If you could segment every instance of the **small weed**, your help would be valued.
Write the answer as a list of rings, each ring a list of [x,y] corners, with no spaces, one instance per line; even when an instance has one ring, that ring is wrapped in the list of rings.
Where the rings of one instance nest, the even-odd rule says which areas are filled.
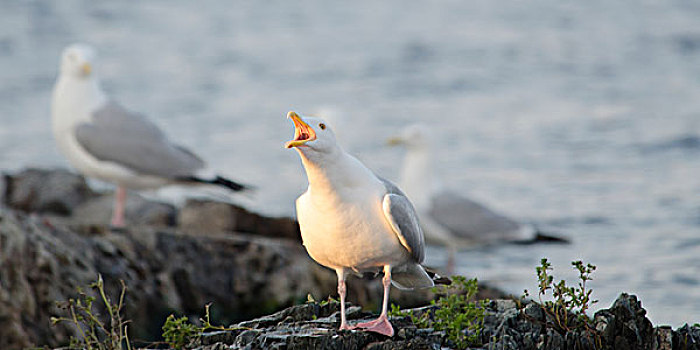
[[[417,316],[410,310],[402,311],[397,305],[391,304],[390,316],[409,316],[418,328],[433,328],[440,331],[445,331],[448,339],[459,349],[463,349],[473,345],[479,345],[484,321],[484,307],[490,301],[484,300],[479,302],[473,301],[478,289],[477,279],[468,280],[462,276],[452,276],[452,285],[448,286],[443,285],[434,287],[432,291],[440,297],[436,300],[430,301],[432,305],[437,306],[433,314],[425,313]]]
[[[309,293],[308,292],[307,297],[306,303],[315,303],[316,301],[315,299],[311,293]]]
[[[579,281],[577,286],[567,286],[565,279],[554,284],[554,278],[550,273],[553,269],[546,258],[541,258],[541,264],[536,269],[539,285],[538,299],[543,309],[555,322],[554,326],[560,331],[567,332],[573,329],[580,328],[591,329],[591,321],[586,312],[597,300],[591,299],[592,290],[586,288],[586,282],[592,280],[591,275],[597,267],[591,264],[585,264],[579,260],[571,263],[574,268],[579,272]],[[553,300],[542,301],[542,297],[547,295],[548,290],[551,293]],[[523,297],[529,296],[527,289]]]
[[[392,303],[390,306],[389,315],[391,317],[409,317],[413,316],[413,315],[412,311],[408,310],[401,310],[400,306],[396,304]]]
[[[179,318],[177,318],[172,314],[167,317],[162,329],[163,331],[162,336],[166,343],[172,348],[177,349],[181,349],[192,341],[200,337],[204,332],[213,330],[224,331],[228,331],[244,329],[248,329],[250,328],[216,326],[211,323],[210,316],[210,303],[205,306],[205,318],[200,318],[199,320],[203,326],[198,326],[189,322],[188,318],[184,316]]]
[[[319,302],[309,293],[308,295],[307,293],[307,298],[306,303],[317,303],[317,301],[320,306],[325,306],[331,303],[340,303],[339,299],[336,299],[329,295],[328,298]]]
[[[199,326],[189,323],[188,318],[184,316],[179,318],[177,318],[172,314],[167,317],[163,326],[162,325],[163,332],[162,336],[165,342],[172,348],[177,349],[181,349],[189,343],[190,339],[200,334]]]
[[[52,317],[51,321],[53,325],[63,322],[71,323],[77,330],[79,338],[71,337],[70,348],[77,348],[91,350],[130,350],[131,346],[127,331],[127,321],[122,318],[121,313],[123,307],[126,290],[126,285],[120,280],[122,287],[118,302],[114,303],[105,293],[103,280],[100,274],[97,281],[91,284],[90,288],[97,292],[101,301],[109,315],[109,322],[105,323],[100,319],[100,315],[93,308],[94,303],[97,299],[83,291],[81,287],[77,289],[79,296],[75,299],[71,298],[66,302],[59,302],[58,307],[69,312],[69,317]]]

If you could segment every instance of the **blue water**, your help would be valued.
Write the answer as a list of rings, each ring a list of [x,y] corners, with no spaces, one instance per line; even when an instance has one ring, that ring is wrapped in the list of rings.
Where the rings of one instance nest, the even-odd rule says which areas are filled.
[[[568,262],[579,258],[598,265],[591,287],[604,308],[622,291],[639,294],[653,322],[678,325],[700,321],[700,25],[700,4],[690,1],[498,2],[484,1],[406,2],[402,1],[331,3],[320,1],[213,2],[165,1],[102,3],[70,0],[66,1],[3,1],[0,21],[0,169],[11,170],[31,166],[66,166],[52,142],[49,120],[50,91],[57,72],[58,55],[64,46],[79,40],[97,45],[102,60],[97,68],[106,88],[124,105],[149,115],[170,135],[195,150],[218,171],[259,187],[254,199],[241,199],[245,204],[269,214],[292,215],[294,198],[304,190],[305,180],[297,155],[281,146],[292,134],[291,124],[283,117],[291,108],[304,114],[330,108],[342,117],[342,141],[369,166],[388,178],[397,178],[402,151],[381,146],[401,126],[416,120],[431,124],[431,133],[443,144],[434,154],[445,185],[523,221],[571,237],[573,245],[506,246],[462,252],[458,272],[492,282],[514,293],[535,289],[534,267],[544,255],[554,263],[555,274],[574,280]],[[438,265],[445,261],[442,249],[432,248],[427,263]]]

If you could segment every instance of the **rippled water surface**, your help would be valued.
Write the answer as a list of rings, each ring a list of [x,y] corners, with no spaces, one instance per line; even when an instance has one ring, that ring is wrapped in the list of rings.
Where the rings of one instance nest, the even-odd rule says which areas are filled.
[[[515,293],[535,288],[534,268],[543,256],[549,257],[560,276],[574,278],[568,262],[579,258],[598,265],[592,286],[601,306],[608,306],[621,290],[639,295],[653,322],[679,324],[700,321],[700,20],[700,5],[691,1],[638,1],[532,2],[448,1],[440,3],[399,1],[334,3],[319,1],[286,2],[282,1],[221,3],[176,0],[143,2],[43,1],[2,2],[0,27],[0,169],[11,170],[33,165],[66,166],[50,139],[49,100],[60,51],[66,45],[80,40],[97,45],[101,58],[98,69],[106,87],[123,105],[151,116],[171,136],[200,153],[216,170],[258,187],[257,195],[245,203],[269,214],[292,215],[294,199],[306,186],[297,154],[281,147],[292,135],[292,125],[283,117],[290,108],[303,113],[332,109],[338,117],[343,143],[367,164],[385,177],[397,178],[402,151],[383,147],[384,139],[412,121],[426,122],[439,145],[434,154],[445,185],[514,217],[572,238],[573,245],[506,246],[462,252],[458,272],[490,281]],[[443,264],[444,250],[431,248],[428,263]]]

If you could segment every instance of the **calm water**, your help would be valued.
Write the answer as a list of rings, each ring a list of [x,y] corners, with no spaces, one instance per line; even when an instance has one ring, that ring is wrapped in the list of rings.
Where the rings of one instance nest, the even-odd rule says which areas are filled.
[[[677,325],[700,321],[700,19],[700,5],[691,1],[589,1],[573,4],[538,2],[445,1],[439,7],[429,2],[373,1],[331,4],[322,1],[217,3],[173,0],[144,2],[42,1],[0,1],[0,169],[11,170],[29,166],[66,166],[52,144],[49,121],[49,100],[61,48],[79,40],[97,45],[102,59],[98,68],[107,90],[126,106],[149,115],[173,137],[196,150],[218,171],[259,187],[256,197],[244,201],[254,208],[270,214],[292,215],[294,198],[303,191],[306,182],[296,153],[281,147],[292,134],[292,124],[283,117],[290,108],[306,114],[329,106],[341,113],[345,146],[383,176],[396,179],[401,151],[382,147],[384,140],[404,124],[414,121],[429,122],[442,147],[434,153],[445,185],[519,219],[572,238],[572,246],[510,246],[462,252],[458,272],[492,282],[515,293],[535,288],[534,268],[542,256],[550,257],[559,276],[573,278],[568,263],[577,258],[596,264],[594,294],[606,308],[621,291],[639,294],[653,322]],[[444,251],[431,248],[428,263],[442,264]]]

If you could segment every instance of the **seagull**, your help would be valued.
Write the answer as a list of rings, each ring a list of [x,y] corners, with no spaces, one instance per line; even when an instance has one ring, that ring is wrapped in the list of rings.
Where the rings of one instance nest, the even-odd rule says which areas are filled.
[[[102,89],[95,70],[96,52],[90,45],[74,44],[63,49],[60,65],[60,72],[53,91],[51,111],[53,133],[59,150],[78,171],[87,176],[117,184],[112,221],[114,227],[124,227],[124,207],[126,199],[126,189],[153,189],[172,184],[206,184],[219,185],[235,191],[245,190],[246,186],[219,176],[209,179],[201,178],[196,174],[206,165],[199,157],[184,147],[172,143],[156,125],[141,115],[127,110],[109,98]]]
[[[437,178],[433,164],[433,151],[427,125],[413,124],[406,127],[397,135],[388,140],[388,145],[400,145],[405,147],[407,151],[401,172],[399,183],[413,202],[420,217],[427,243],[442,245],[448,248],[448,273],[452,273],[456,251],[460,247],[464,247],[502,242],[513,242],[531,239],[535,236],[535,229],[509,218],[455,192],[442,188]]]
[[[357,159],[344,151],[337,142],[330,125],[321,118],[302,117],[290,110],[287,117],[293,121],[295,128],[294,139],[285,144],[285,148],[295,148],[300,156],[309,184],[308,189],[296,201],[296,210],[303,243],[310,257],[320,264],[333,270],[337,273],[341,310],[341,330],[358,328],[379,333],[391,337],[395,333],[387,315],[390,284],[400,289],[428,288],[435,284],[420,264],[424,259],[424,240],[417,216],[412,204],[399,188],[389,181],[377,176]],[[347,323],[345,314],[346,274],[381,271],[385,274],[382,278],[384,293],[381,315],[375,320],[351,326]]]

